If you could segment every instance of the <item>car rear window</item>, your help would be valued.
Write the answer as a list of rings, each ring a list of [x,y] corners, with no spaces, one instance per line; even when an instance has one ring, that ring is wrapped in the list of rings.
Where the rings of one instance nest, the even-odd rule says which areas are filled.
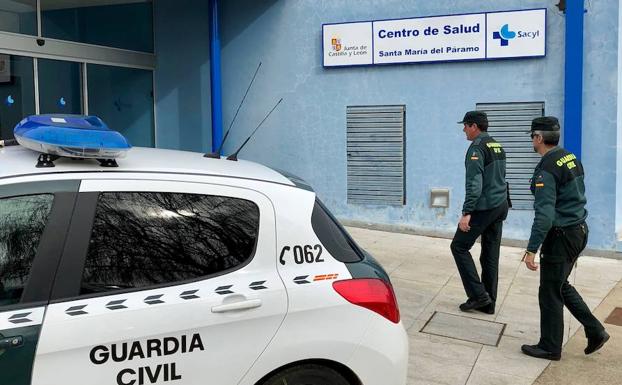
[[[148,192],[106,192],[99,195],[81,286],[81,295],[112,290],[139,288],[154,285],[175,283],[228,272],[246,263],[254,254],[259,230],[259,208],[254,202],[237,198],[196,194]]]
[[[363,258],[363,252],[337,220],[322,203],[319,199],[316,199],[311,220],[313,230],[324,246],[334,258],[341,262],[347,263],[360,262]]]

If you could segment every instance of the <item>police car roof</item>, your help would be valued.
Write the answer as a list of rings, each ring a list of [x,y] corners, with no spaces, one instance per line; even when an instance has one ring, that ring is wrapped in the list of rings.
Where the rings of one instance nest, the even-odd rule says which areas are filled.
[[[128,151],[126,157],[117,159],[118,167],[111,168],[101,167],[95,159],[76,160],[65,158],[60,158],[54,162],[55,168],[35,168],[39,153],[20,146],[11,146],[0,148],[0,179],[19,176],[69,172],[143,172],[182,173],[232,177],[258,180],[294,186],[290,180],[281,174],[267,167],[254,162],[241,160],[237,161],[231,161],[224,159],[213,159],[204,157],[202,153],[172,150],[135,147]]]

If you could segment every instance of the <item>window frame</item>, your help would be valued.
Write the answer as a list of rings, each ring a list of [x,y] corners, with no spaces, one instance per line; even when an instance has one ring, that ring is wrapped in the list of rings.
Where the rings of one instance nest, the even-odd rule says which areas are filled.
[[[212,185],[207,183],[203,183],[176,181],[135,180],[111,180],[103,181],[91,180],[96,186],[100,183],[110,182],[148,184],[143,188],[99,188],[95,191],[81,191],[78,195],[71,225],[62,258],[59,266],[57,275],[62,276],[62,280],[55,282],[49,303],[59,303],[82,299],[89,299],[164,288],[178,286],[207,280],[236,272],[246,267],[256,259],[258,250],[263,243],[272,242],[276,248],[276,238],[275,227],[263,223],[265,217],[269,216],[267,208],[253,197],[244,197],[233,194],[211,193],[209,186],[247,192],[251,195],[260,194],[254,190],[233,186]],[[242,263],[231,268],[216,273],[180,281],[170,282],[134,288],[125,288],[96,293],[80,294],[83,272],[86,261],[99,194],[103,192],[123,192],[172,193],[206,195],[214,195],[249,200],[257,206],[259,214],[258,235],[251,256]],[[157,183],[161,186],[168,184],[168,188],[155,188],[149,182]],[[182,188],[175,186],[192,185],[192,191],[187,191]],[[271,201],[266,197],[267,202],[272,205]]]
[[[0,306],[0,312],[10,311],[46,305],[49,301],[56,274],[56,270],[60,262],[65,241],[80,183],[76,180],[64,180],[60,181],[30,182],[11,183],[0,185],[0,199],[46,194],[53,195],[52,206],[38,244],[26,283],[19,302],[9,305]]]

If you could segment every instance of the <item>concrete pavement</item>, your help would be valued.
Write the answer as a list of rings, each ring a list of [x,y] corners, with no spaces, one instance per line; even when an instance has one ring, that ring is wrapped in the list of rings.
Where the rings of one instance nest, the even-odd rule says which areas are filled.
[[[539,312],[537,296],[540,272],[530,272],[520,261],[524,249],[501,246],[499,288],[496,314],[490,315],[477,312],[463,313],[457,308],[466,298],[449,247],[451,240],[406,234],[347,227],[349,231],[358,243],[376,257],[389,273],[396,291],[404,324],[407,329],[410,341],[409,385],[465,385],[510,384],[523,385],[556,383],[554,379],[561,376],[562,369],[556,374],[554,366],[546,370],[551,361],[527,357],[520,352],[520,346],[526,343],[535,344],[539,337]],[[569,279],[591,308],[597,307],[622,278],[622,261],[583,256]],[[571,360],[583,363],[596,360],[608,361],[619,334],[612,334],[612,339],[602,351],[588,357],[582,355],[585,339],[582,332],[576,333],[580,325],[565,311],[565,341],[571,339],[559,365]],[[469,341],[469,335],[476,336],[487,330],[455,332],[462,327],[451,324],[455,316],[466,317],[463,321],[464,328],[471,327],[480,320],[504,324],[498,345]],[[434,334],[430,334],[428,324],[437,318],[442,321],[434,326]],[[471,250],[478,260],[479,255],[479,243]],[[619,384],[619,374],[612,383],[599,381],[599,384]],[[618,298],[610,300],[611,305],[622,306]],[[599,310],[598,315],[604,319],[606,310]],[[451,337],[441,336],[443,328]],[[581,355],[575,352],[580,348]]]

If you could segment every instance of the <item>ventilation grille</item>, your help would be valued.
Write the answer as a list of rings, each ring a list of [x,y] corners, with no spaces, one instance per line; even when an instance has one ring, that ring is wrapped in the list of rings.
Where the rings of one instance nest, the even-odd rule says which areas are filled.
[[[347,106],[347,201],[354,204],[405,205],[404,168],[404,143],[405,105],[389,105],[387,106]]]
[[[487,113],[489,122],[488,132],[505,148],[507,159],[507,165],[506,178],[509,183],[512,203],[514,209],[532,209],[534,199],[530,191],[530,186],[529,182],[535,168],[540,159],[539,155],[534,152],[531,139],[529,133],[532,119],[544,116],[544,102],[529,102],[525,103],[480,103],[476,105],[476,109]]]

